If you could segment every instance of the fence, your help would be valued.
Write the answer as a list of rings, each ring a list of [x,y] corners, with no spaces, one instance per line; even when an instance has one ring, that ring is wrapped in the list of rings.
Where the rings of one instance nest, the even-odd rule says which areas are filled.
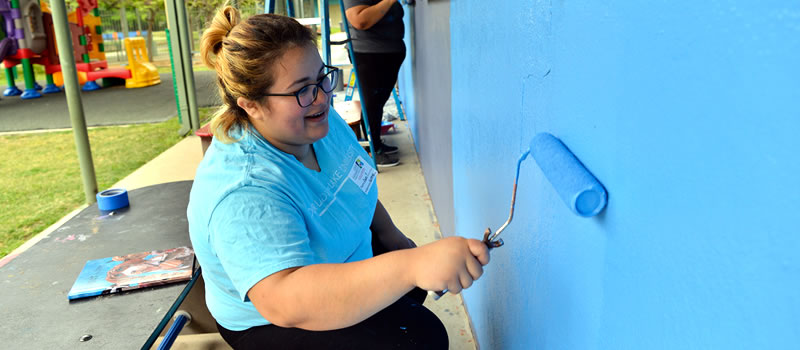
[[[104,33],[103,38],[107,61],[121,64],[127,61],[124,45],[122,40],[126,37],[140,36],[146,38],[148,26],[148,13],[132,8],[126,11],[128,34],[123,33],[122,15],[120,9],[100,10],[100,15]],[[164,11],[160,11],[156,14],[153,26],[153,38],[152,47],[147,47],[157,65],[163,64],[169,60],[169,52],[166,36],[167,23]],[[212,18],[214,11],[202,11],[198,9],[190,8],[187,10],[189,26],[192,33],[192,48],[193,52],[199,51],[200,39],[203,29]],[[315,12],[316,0],[292,0],[295,6],[297,17],[312,17]],[[256,2],[239,8],[243,18],[264,12],[264,2]],[[276,1],[275,13],[286,14],[285,1]],[[339,12],[337,7],[331,12],[334,25]],[[338,1],[331,1],[332,6],[338,7]]]

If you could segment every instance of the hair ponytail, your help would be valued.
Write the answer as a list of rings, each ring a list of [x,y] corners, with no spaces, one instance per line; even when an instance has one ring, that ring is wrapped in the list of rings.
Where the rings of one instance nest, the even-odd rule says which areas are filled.
[[[203,63],[208,67],[216,70],[216,65],[214,56],[218,55],[222,48],[223,41],[241,20],[240,15],[234,7],[226,6],[219,10],[215,15],[208,27],[203,33],[201,44],[201,55]]]
[[[237,141],[230,136],[230,132],[234,127],[247,129],[250,123],[246,112],[237,105],[237,98],[242,97],[252,101],[261,101],[268,90],[274,84],[273,65],[288,49],[299,46],[316,44],[315,34],[292,18],[271,14],[254,15],[242,22],[238,10],[230,6],[226,6],[219,10],[203,34],[201,45],[201,57],[204,64],[217,72],[218,91],[223,105],[214,115],[210,128],[216,138],[222,142],[229,143]]]

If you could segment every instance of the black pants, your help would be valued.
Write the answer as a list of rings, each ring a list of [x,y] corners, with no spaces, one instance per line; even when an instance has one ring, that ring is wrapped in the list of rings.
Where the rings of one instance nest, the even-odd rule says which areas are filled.
[[[370,133],[375,149],[380,152],[382,145],[380,138],[381,122],[383,114],[383,108],[388,99],[391,95],[393,89],[397,81],[398,73],[406,54],[406,51],[391,53],[365,53],[355,52],[357,71],[362,96],[360,97],[367,113],[367,119],[369,122]]]
[[[440,320],[418,300],[406,295],[393,304],[369,318],[353,326],[337,330],[327,331],[311,331],[295,328],[285,328],[273,325],[255,327],[242,331],[231,331],[217,324],[221,336],[236,350],[243,349],[343,349],[351,350],[368,349],[448,349],[448,340],[447,331]],[[426,292],[419,290],[424,300]]]

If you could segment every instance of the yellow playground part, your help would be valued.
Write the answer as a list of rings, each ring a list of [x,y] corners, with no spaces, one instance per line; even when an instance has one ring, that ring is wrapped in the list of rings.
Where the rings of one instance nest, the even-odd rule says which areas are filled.
[[[137,88],[155,85],[160,83],[161,79],[155,66],[148,59],[144,38],[138,37],[133,38],[127,38],[124,40],[126,48],[128,60],[128,65],[126,68],[114,67],[87,73],[82,71],[77,72],[79,84],[84,85],[89,79],[89,75],[94,76],[92,80],[99,78],[125,78],[125,84],[126,88]],[[55,72],[53,75],[55,85],[63,85],[63,76],[61,72]]]
[[[131,78],[126,79],[126,88],[137,88],[155,85],[160,83],[161,79],[155,66],[149,60],[146,46],[145,39],[141,37],[135,37],[133,38],[125,38],[124,41],[126,49],[128,61],[128,68],[131,73]]]

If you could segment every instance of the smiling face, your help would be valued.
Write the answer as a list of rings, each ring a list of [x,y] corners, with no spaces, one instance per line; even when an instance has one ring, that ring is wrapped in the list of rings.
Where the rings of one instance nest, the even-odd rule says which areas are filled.
[[[294,155],[300,160],[307,155],[311,144],[327,135],[329,129],[328,118],[331,96],[320,89],[314,102],[306,107],[300,107],[295,96],[269,96],[261,101],[251,101],[240,97],[237,104],[248,113],[250,121],[257,131],[269,142],[274,146],[283,151]],[[324,67],[316,47],[309,44],[288,49],[272,68],[275,82],[267,93],[274,94],[292,94],[306,85],[317,83],[324,73]]]

